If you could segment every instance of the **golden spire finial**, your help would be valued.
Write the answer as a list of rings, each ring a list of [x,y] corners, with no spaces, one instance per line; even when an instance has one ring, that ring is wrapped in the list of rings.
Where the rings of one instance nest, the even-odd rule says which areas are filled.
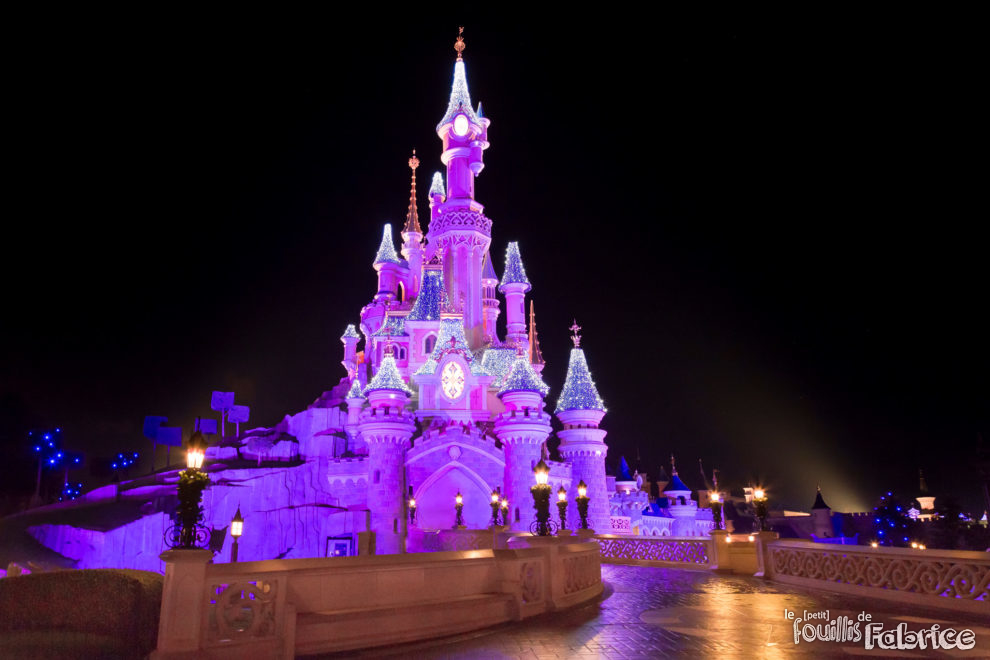
[[[568,329],[572,332],[571,338],[575,348],[580,348],[581,337],[579,333],[582,327],[578,325],[575,318],[572,326]]]
[[[464,27],[460,25],[458,36],[454,46],[454,48],[457,53],[457,61],[462,61],[462,54],[466,46],[464,42],[463,36]]]

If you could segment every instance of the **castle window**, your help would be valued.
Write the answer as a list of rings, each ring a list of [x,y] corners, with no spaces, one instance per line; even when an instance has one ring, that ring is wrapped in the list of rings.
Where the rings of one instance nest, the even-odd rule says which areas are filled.
[[[436,335],[432,335],[427,336],[424,342],[424,355],[428,355],[432,353],[436,344],[437,339]]]
[[[515,521],[518,522],[520,521],[520,512],[518,507],[516,507],[515,510]]]
[[[397,519],[393,519],[393,533],[397,534],[398,532],[398,523]]]
[[[377,484],[380,483],[380,470],[375,470],[374,472],[373,479],[373,483]]]

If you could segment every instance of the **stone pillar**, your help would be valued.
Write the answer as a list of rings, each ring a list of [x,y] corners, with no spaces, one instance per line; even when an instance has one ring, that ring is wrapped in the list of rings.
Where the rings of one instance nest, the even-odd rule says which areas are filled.
[[[199,549],[173,549],[160,554],[161,559],[166,563],[157,647],[151,655],[152,660],[160,660],[183,657],[191,657],[200,649],[206,590],[206,568],[213,558],[212,551]]]
[[[778,532],[766,531],[754,533],[755,538],[757,558],[757,570],[754,577],[772,577],[772,566],[770,561],[768,544],[772,541],[777,540],[779,536]]]
[[[607,453],[607,445],[603,442],[607,432],[597,427],[605,413],[600,410],[588,410],[578,409],[561,411],[556,414],[565,428],[557,433],[561,441],[559,451],[564,460],[572,464],[571,486],[568,492],[568,518],[574,521],[575,530],[580,526],[580,517],[577,511],[576,503],[578,483],[583,480],[587,486],[587,495],[589,499],[588,526],[600,533],[609,533],[611,529],[609,500],[606,485],[605,460]]]
[[[528,531],[536,517],[530,488],[535,484],[534,466],[540,460],[542,445],[551,431],[549,415],[542,410],[542,398],[538,392],[524,391],[506,392],[501,399],[508,409],[496,418],[494,431],[503,446],[505,455],[504,486],[506,496],[509,502],[511,531]],[[519,515],[517,522],[515,513],[518,509]]]
[[[406,520],[404,505],[404,469],[405,452],[416,426],[412,414],[399,407],[390,408],[381,406],[379,401],[372,401],[373,407],[367,409],[361,414],[360,433],[369,450],[367,503],[371,519],[371,527],[375,534],[375,554],[396,554],[404,551],[404,540]]]

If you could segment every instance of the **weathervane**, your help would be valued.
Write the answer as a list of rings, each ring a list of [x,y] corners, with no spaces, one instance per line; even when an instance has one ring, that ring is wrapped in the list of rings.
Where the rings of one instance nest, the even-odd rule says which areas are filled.
[[[676,467],[674,454],[672,452],[671,457],[671,459],[672,475],[676,476],[677,475],[677,471]]]
[[[569,329],[572,333],[571,338],[575,348],[580,348],[581,337],[579,333],[582,327],[578,325],[576,319],[574,319],[573,324]]]
[[[462,61],[462,54],[466,46],[464,42],[463,36],[464,27],[460,25],[457,39],[455,43],[454,48],[457,53],[457,61]]]

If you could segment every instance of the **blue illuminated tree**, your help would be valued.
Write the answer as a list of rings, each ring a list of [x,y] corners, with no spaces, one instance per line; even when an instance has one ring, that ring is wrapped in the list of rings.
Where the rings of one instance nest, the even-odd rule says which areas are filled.
[[[917,541],[918,532],[917,523],[910,518],[907,513],[909,507],[888,491],[873,509],[874,526],[876,535],[876,541],[881,545],[904,547],[910,546],[913,541]]]

